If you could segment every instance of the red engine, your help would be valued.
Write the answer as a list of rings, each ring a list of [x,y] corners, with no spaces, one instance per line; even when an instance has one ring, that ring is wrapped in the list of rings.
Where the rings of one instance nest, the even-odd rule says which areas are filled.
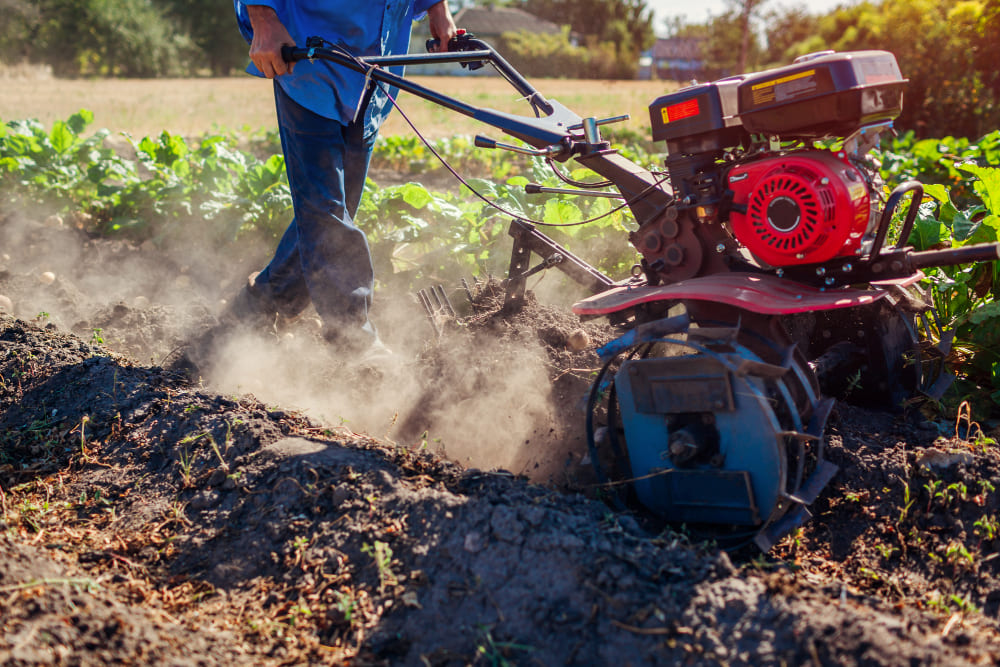
[[[824,262],[832,258],[855,254],[873,222],[870,194],[864,174],[848,161],[824,151],[804,151],[773,157],[768,157],[734,167],[728,174],[728,186],[734,194],[730,220],[734,236],[760,261],[775,267]]]
[[[878,202],[873,184],[877,174],[859,165],[901,111],[904,83],[893,54],[880,51],[809,54],[784,67],[696,84],[660,97],[649,106],[653,140],[667,142],[666,166],[682,224],[690,220],[708,253],[693,252],[694,241],[684,237],[685,223],[673,238],[657,227],[659,219],[643,224],[632,237],[652,281],[668,283],[719,270],[741,269],[745,249],[761,264],[774,269],[825,262],[855,255],[878,224]],[[814,148],[817,139],[843,138],[841,151],[835,153]],[[667,241],[683,249],[673,253],[674,261],[657,248],[670,247]],[[721,256],[722,264],[710,264]]]

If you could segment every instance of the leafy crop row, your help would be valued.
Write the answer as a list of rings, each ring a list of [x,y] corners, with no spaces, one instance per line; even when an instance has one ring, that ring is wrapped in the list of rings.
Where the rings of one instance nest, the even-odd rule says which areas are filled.
[[[1000,167],[1000,131],[995,131],[976,142],[952,137],[914,141],[912,133],[892,140],[881,152],[883,178],[892,183],[913,179],[924,182],[925,198],[908,242],[918,250],[959,247],[1000,240]],[[975,385],[989,387],[993,405],[1000,404],[1000,261],[925,270],[928,284],[938,316],[956,332],[953,354],[964,375]]]
[[[235,136],[216,134],[192,143],[166,132],[113,148],[107,129],[84,136],[93,114],[82,111],[46,130],[38,121],[17,120],[0,127],[0,195],[5,205],[31,206],[34,210],[69,213],[88,232],[157,241],[185,234],[192,224],[207,228],[219,243],[254,243],[278,237],[293,216],[283,162],[273,135],[265,135],[250,151],[242,149]],[[504,274],[509,257],[508,221],[512,215],[561,226],[546,229],[557,240],[610,275],[621,276],[636,259],[624,233],[632,219],[604,198],[580,199],[564,195],[527,195],[523,186],[530,181],[556,186],[562,185],[543,161],[512,158],[506,153],[474,150],[470,138],[460,136],[434,142],[432,147],[462,174],[473,174],[463,186],[438,193],[414,181],[384,188],[369,179],[357,222],[368,233],[381,281],[412,286],[434,279],[451,281],[460,275]],[[1000,236],[1000,168],[1000,130],[976,142],[952,138],[915,141],[911,133],[889,141],[876,153],[887,189],[907,179],[923,181],[926,195],[909,242],[919,250],[994,241]],[[927,270],[927,283],[942,321],[956,330],[955,355],[971,385],[990,388],[992,403],[1000,405],[1000,289],[998,262]],[[372,166],[415,175],[441,168],[429,149],[413,137],[384,137],[377,143]],[[633,136],[614,138],[631,159],[648,164],[655,161],[649,144]],[[577,169],[570,177],[584,179],[593,174]],[[504,211],[489,206],[483,198],[497,203]],[[574,225],[594,217],[595,223]]]

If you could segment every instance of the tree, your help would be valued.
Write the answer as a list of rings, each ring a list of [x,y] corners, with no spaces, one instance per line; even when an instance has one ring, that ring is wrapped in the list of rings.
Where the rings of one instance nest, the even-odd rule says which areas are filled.
[[[1000,93],[996,70],[998,53],[997,37],[998,0],[884,0],[877,5],[867,2],[833,11],[818,21],[816,34],[807,40],[802,51],[815,51],[826,47],[840,51],[871,49],[887,50],[894,54],[908,83],[904,97],[904,109],[896,125],[916,131],[919,136],[957,135],[977,138],[997,125],[1000,120],[997,104]]]
[[[1000,102],[1000,68],[996,68],[1000,60],[1000,0],[987,0],[983,5],[977,22],[973,39],[976,65],[976,71],[982,73],[985,84],[992,93],[991,101],[994,111]]]
[[[520,7],[541,18],[563,25],[569,25],[574,33],[581,35],[588,48],[605,48],[610,44],[615,54],[617,76],[624,78],[633,78],[637,69],[640,53],[652,45],[654,38],[651,21],[652,12],[645,5],[644,0],[520,0]]]
[[[24,0],[0,0],[0,14],[4,15],[4,19],[0,24],[0,61],[4,62],[13,63],[24,61],[30,58],[34,26],[38,23],[39,13],[37,7]]]
[[[818,30],[818,18],[804,9],[799,8],[787,10],[773,10],[764,16],[765,29],[764,33],[767,45],[763,60],[765,66],[776,66],[790,63],[797,57],[806,53],[800,50]]]
[[[232,70],[244,67],[248,61],[248,48],[237,28],[232,4],[228,2],[206,2],[202,0],[161,0],[166,9],[167,17],[185,31],[201,51],[205,63],[216,76],[228,75]]]
[[[531,77],[602,78],[613,78],[615,74],[614,49],[610,44],[595,50],[573,45],[570,40],[569,26],[564,26],[562,31],[559,35],[533,33],[524,31],[504,33],[498,46],[509,62],[524,75]]]
[[[28,39],[24,47],[26,55],[31,61],[49,63],[57,76],[103,75],[126,76],[150,76],[185,73],[192,46],[190,39],[182,32],[178,32],[148,0],[37,0],[33,5],[33,13],[21,15],[26,24],[22,28]]]
[[[738,68],[738,72],[745,72],[749,63],[751,43],[752,39],[756,41],[753,35],[752,20],[758,16],[766,0],[727,0],[734,12],[739,14],[741,35]]]

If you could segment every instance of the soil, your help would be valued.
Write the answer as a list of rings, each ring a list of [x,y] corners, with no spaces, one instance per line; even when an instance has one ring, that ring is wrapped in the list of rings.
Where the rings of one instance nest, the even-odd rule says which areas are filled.
[[[766,554],[724,551],[602,504],[587,471],[580,405],[598,363],[593,346],[613,335],[605,324],[579,322],[562,303],[548,306],[533,298],[516,316],[501,312],[493,285],[476,285],[478,307],[436,337],[414,299],[379,293],[378,322],[396,357],[390,367],[347,367],[321,349],[312,317],[281,323],[278,335],[232,343],[218,367],[195,380],[169,369],[178,349],[204,329],[260,256],[200,257],[194,244],[169,248],[89,237],[63,221],[7,212],[0,221],[0,362],[0,664],[256,664],[323,663],[426,665],[506,664],[933,665],[998,663],[1000,461],[995,443],[971,425],[838,403],[827,430],[827,452],[840,471],[812,508],[813,519]]]

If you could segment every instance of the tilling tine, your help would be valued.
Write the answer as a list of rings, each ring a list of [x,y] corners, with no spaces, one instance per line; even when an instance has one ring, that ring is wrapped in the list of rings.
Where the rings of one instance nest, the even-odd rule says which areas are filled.
[[[453,321],[456,317],[456,313],[442,285],[437,285],[427,289],[422,289],[418,291],[417,295],[423,307],[434,332],[438,338],[442,335],[444,322]]]

